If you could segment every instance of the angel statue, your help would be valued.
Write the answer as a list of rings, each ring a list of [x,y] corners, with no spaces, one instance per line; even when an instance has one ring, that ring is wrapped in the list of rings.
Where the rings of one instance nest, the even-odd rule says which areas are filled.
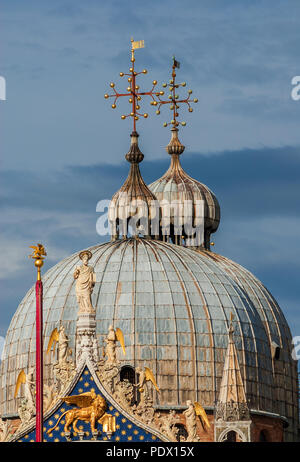
[[[69,341],[68,337],[65,332],[64,326],[60,325],[59,329],[55,328],[52,332],[49,340],[47,350],[47,354],[51,353],[51,351],[55,352],[56,344],[58,345],[58,360],[54,363],[53,367],[54,371],[54,375],[60,383],[60,389],[63,388],[70,379],[74,373],[75,367],[72,359],[68,359],[68,355],[71,355],[72,351],[68,347]]]
[[[92,256],[92,252],[86,250],[79,253],[79,257],[82,261],[82,266],[77,266],[74,272],[74,279],[76,279],[76,294],[77,300],[79,307],[79,313],[94,313],[95,311],[92,305],[91,299],[91,295],[96,281],[95,273],[93,267],[89,266],[88,262]]]
[[[198,415],[202,424],[203,428],[210,428],[210,424],[205,411],[201,404],[197,402],[192,403],[189,399],[186,403],[188,407],[183,413],[185,415],[186,423],[186,428],[188,433],[187,442],[196,442],[200,440],[197,434],[197,417]]]
[[[34,400],[33,400],[35,381],[34,383],[33,373],[34,373],[33,369],[30,369],[28,374],[25,373],[24,370],[21,370],[18,376],[15,391],[14,398],[16,398],[18,394],[21,384],[24,384],[24,396],[27,402],[28,406],[34,408]]]
[[[55,352],[56,345],[58,342],[58,364],[62,364],[67,361],[68,351],[68,344],[69,340],[67,334],[66,336],[65,330],[63,325],[61,325],[57,331],[57,327],[52,331],[48,344],[47,353],[48,355],[51,351],[53,345],[53,352]]]
[[[125,349],[125,344],[124,337],[122,331],[118,328],[114,329],[112,325],[109,326],[109,331],[107,337],[103,340],[106,342],[105,355],[107,358],[106,363],[116,364],[117,363],[116,352],[116,345],[117,341],[119,341],[121,345],[124,356],[126,354]]]
[[[210,424],[206,413],[204,409],[200,403],[198,402],[194,402],[195,412],[196,410],[196,415],[199,416],[203,429],[206,430],[210,428]]]
[[[150,381],[153,385],[159,394],[161,392],[160,391],[154,377],[152,370],[147,367],[144,368],[144,371],[141,367],[136,367],[136,371],[139,375],[139,382],[135,385],[144,398],[148,398],[149,394],[147,384]]]
[[[15,390],[14,398],[16,398],[18,394],[21,384],[24,384],[24,397],[19,408],[19,414],[23,425],[28,423],[33,416],[35,412],[34,396],[35,390],[34,372],[33,369],[30,369],[27,375],[24,370],[21,370],[18,376],[16,385]]]
[[[90,423],[92,433],[96,432],[97,423],[102,424],[103,430],[107,433],[112,433],[116,430],[115,423],[115,417],[106,413],[107,404],[105,400],[101,395],[97,395],[94,390],[78,395],[68,396],[60,399],[69,405],[73,405],[77,407],[64,412],[57,421],[54,427],[49,429],[46,433],[50,434],[55,430],[63,417],[65,421],[64,430],[65,433],[69,433],[71,424],[74,432],[80,433],[77,427],[77,423],[79,420]]]

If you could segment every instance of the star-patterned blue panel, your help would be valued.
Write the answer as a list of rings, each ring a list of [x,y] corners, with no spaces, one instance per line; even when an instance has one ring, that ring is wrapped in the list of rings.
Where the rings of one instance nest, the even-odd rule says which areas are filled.
[[[111,404],[100,391],[95,382],[87,367],[83,371],[78,381],[69,396],[76,395],[87,392],[92,391],[104,397],[107,403],[106,413],[113,415],[116,419],[116,430],[109,439],[107,434],[102,431],[102,425],[98,423],[97,429],[99,432],[97,439],[98,441],[125,442],[158,442],[162,440],[138,426],[126,417]],[[49,417],[44,422],[44,429],[43,436],[45,442],[67,442],[64,430],[65,422],[63,417],[54,431],[48,433],[49,430],[53,428],[58,420],[64,412],[70,409],[74,409],[74,406],[69,405],[62,401],[61,406]],[[93,435],[90,427],[90,423],[79,420],[77,426],[80,432],[84,432],[83,440],[91,440]],[[19,439],[18,442],[35,442],[35,429]],[[70,430],[71,434],[70,436],[72,441],[80,441],[78,433],[74,432],[71,425]]]

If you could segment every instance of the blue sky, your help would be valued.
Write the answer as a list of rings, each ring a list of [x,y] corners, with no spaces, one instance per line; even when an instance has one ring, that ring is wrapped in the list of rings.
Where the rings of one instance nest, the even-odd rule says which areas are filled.
[[[187,148],[181,160],[187,172],[210,187],[219,198],[223,219],[214,240],[216,244],[214,250],[240,263],[258,276],[278,300],[288,320],[294,335],[300,335],[299,284],[300,256],[300,132],[299,128],[300,102],[291,99],[291,78],[300,74],[299,44],[300,6],[299,0],[271,1],[197,0],[179,1],[75,1],[0,0],[0,73],[7,81],[7,101],[0,101],[1,193],[1,288],[0,335],[4,336],[12,316],[22,298],[34,281],[33,267],[27,256],[32,242],[43,242],[48,251],[46,269],[66,256],[103,240],[96,234],[96,205],[99,200],[110,198],[127,177],[128,165],[123,158],[129,147],[130,124],[119,119],[123,108],[113,111],[103,96],[109,89],[109,82],[115,81],[119,89],[127,85],[117,75],[129,68],[129,37],[145,40],[146,48],[136,52],[137,68],[148,68],[148,74],[140,78],[141,88],[147,88],[154,78],[160,83],[168,80],[172,54],[182,63],[178,76],[200,101],[192,114],[182,111],[188,126],[180,131],[180,139]],[[145,98],[142,108],[151,117],[138,125],[141,149],[146,156],[141,168],[145,180],[149,183],[161,176],[169,165],[169,159],[164,148],[169,140],[169,131],[161,125],[170,115],[165,111],[158,118]]]

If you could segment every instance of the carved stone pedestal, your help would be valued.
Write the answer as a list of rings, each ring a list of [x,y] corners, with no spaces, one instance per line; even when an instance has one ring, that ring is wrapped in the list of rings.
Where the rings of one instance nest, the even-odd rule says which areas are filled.
[[[76,368],[83,362],[86,357],[91,361],[95,368],[97,368],[98,356],[98,345],[96,337],[96,316],[95,312],[91,313],[78,313],[76,336]]]

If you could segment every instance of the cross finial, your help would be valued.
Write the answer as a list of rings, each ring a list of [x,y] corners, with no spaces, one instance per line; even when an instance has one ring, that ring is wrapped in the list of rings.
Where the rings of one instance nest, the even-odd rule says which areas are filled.
[[[162,105],[169,104],[173,115],[171,122],[167,123],[166,121],[163,125],[166,126],[171,125],[174,127],[172,128],[177,128],[179,125],[186,126],[186,122],[182,121],[182,122],[178,121],[180,105],[183,104],[188,104],[188,112],[193,112],[193,108],[191,106],[191,102],[195,103],[199,102],[197,98],[192,99],[191,95],[193,90],[188,90],[188,95],[186,98],[180,99],[179,95],[176,93],[178,88],[186,86],[186,82],[176,83],[176,75],[175,68],[180,69],[180,63],[175,58],[175,56],[172,57],[173,62],[172,67],[172,77],[169,81],[169,87],[170,93],[167,100],[160,99],[160,94],[158,94],[158,101],[151,102],[152,105],[158,106],[156,113],[158,116],[160,113],[160,109]],[[164,89],[168,86],[166,82],[163,85]]]
[[[154,96],[162,95],[164,92],[155,92],[154,89],[157,84],[157,80],[153,80],[152,85],[153,85],[151,90],[147,92],[139,92],[140,87],[136,82],[138,74],[139,75],[148,73],[147,72],[146,68],[140,72],[136,72],[134,66],[135,61],[135,57],[134,53],[136,49],[144,48],[144,40],[136,41],[131,36],[131,66],[128,73],[119,72],[120,77],[127,76],[129,85],[127,88],[127,93],[118,93],[115,88],[115,84],[111,81],[110,86],[114,92],[112,95],[106,94],[104,96],[106,100],[111,97],[115,99],[111,107],[115,109],[118,98],[125,96],[129,97],[129,102],[131,105],[131,112],[126,115],[122,115],[120,119],[124,120],[129,117],[131,117],[133,121],[133,132],[136,132],[136,123],[140,117],[148,118],[148,113],[140,113],[140,102],[143,96],[147,95],[151,97],[153,101],[157,104],[155,100]]]

